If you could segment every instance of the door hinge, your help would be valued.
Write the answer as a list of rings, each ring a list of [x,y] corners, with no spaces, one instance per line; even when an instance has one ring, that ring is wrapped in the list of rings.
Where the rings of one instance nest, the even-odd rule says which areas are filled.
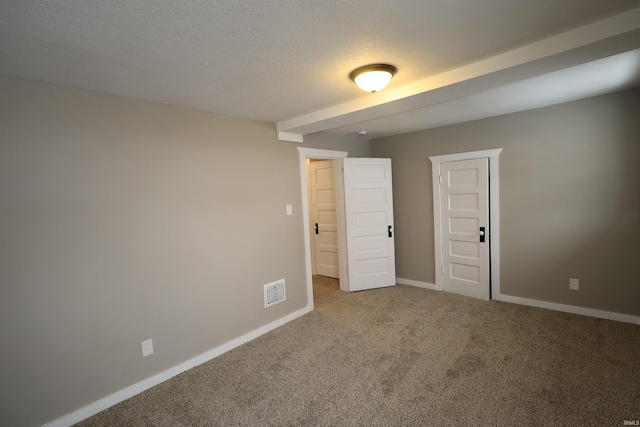
[[[445,271],[444,266],[441,266],[441,275],[444,275]]]
[[[439,183],[442,184],[442,175],[439,175]]]

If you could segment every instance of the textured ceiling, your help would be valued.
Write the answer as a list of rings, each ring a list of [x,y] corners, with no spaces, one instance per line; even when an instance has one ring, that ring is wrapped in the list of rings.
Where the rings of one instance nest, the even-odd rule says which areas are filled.
[[[386,62],[396,65],[399,71],[389,88],[399,88],[417,81],[475,63],[639,7],[640,0],[376,0],[361,1],[273,0],[197,0],[187,1],[165,0],[65,0],[0,0],[0,74],[20,77],[264,121],[279,122],[371,96],[360,91],[348,78],[349,72],[358,66],[374,62]],[[403,118],[396,117],[393,133],[415,130],[416,123],[402,127]],[[341,133],[351,132],[354,121],[334,127]],[[446,122],[457,122],[453,107]]]

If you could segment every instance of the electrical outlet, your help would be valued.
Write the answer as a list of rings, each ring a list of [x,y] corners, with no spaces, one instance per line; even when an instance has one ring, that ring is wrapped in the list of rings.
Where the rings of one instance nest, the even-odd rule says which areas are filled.
[[[569,281],[569,289],[572,290],[579,290],[579,279],[570,278]]]
[[[142,353],[143,357],[149,356],[150,355],[154,353],[152,339],[151,339],[144,341],[141,343],[142,347]]]

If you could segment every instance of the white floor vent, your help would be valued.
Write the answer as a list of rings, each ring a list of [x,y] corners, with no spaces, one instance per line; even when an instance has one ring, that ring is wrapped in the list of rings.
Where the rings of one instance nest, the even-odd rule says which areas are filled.
[[[264,285],[264,292],[265,308],[266,308],[281,302],[286,299],[285,288],[285,279],[280,279],[280,280]]]

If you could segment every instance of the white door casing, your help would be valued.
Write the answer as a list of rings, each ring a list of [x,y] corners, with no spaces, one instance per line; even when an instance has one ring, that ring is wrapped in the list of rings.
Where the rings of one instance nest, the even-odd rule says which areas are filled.
[[[330,159],[341,165],[341,160],[348,155],[348,152],[340,151],[318,149],[302,147],[298,147],[299,161],[299,168],[301,187],[301,197],[302,219],[304,246],[305,276],[307,299],[306,310],[312,310],[314,306],[313,297],[312,263],[311,252],[311,236],[309,232],[310,227],[309,204],[309,192],[306,162],[307,164],[307,159]],[[348,282],[346,254],[346,241],[344,219],[344,215],[338,214],[338,221],[339,251],[340,289],[344,291],[348,291]],[[344,201],[342,179],[342,174],[336,174],[336,196],[337,212],[344,212]]]
[[[314,249],[315,274],[335,278],[339,278],[338,235],[334,171],[334,160],[324,160],[310,162],[309,167],[310,171],[311,205],[311,223]]]
[[[441,193],[442,241],[443,287],[446,291],[486,300],[490,300],[489,269],[489,240],[490,230],[488,222],[489,217],[488,202],[488,158],[442,163],[441,168]]]
[[[347,249],[349,291],[356,291],[396,285],[393,216],[392,176],[391,175],[391,159],[367,158],[344,158],[343,162]]]
[[[488,220],[485,230],[485,248],[488,252],[487,268],[488,282],[486,289],[482,291],[482,295],[472,295],[484,299],[500,295],[500,238],[499,183],[499,158],[502,148],[472,152],[451,154],[431,157],[434,207],[434,232],[436,279],[435,289],[442,290],[450,290],[445,288],[445,276],[447,272],[458,278],[473,279],[474,276],[469,276],[472,272],[473,268],[466,269],[456,264],[457,270],[451,274],[451,266],[445,266],[445,254],[450,260],[459,261],[465,258],[473,258],[475,254],[473,247],[466,242],[454,243],[453,254],[451,258],[451,242],[445,241],[445,235],[449,229],[449,220],[445,220],[443,213],[449,202],[441,190],[440,179],[444,182],[445,177],[442,171],[447,163],[476,159],[484,159],[488,164],[489,178],[488,187]],[[473,196],[466,196],[453,201],[463,208],[473,201]],[[480,277],[483,273],[476,271],[476,277]],[[454,255],[465,255],[465,257],[458,257]],[[467,234],[472,234],[470,228]],[[460,221],[456,226],[462,225]],[[477,238],[480,230],[477,230]]]

